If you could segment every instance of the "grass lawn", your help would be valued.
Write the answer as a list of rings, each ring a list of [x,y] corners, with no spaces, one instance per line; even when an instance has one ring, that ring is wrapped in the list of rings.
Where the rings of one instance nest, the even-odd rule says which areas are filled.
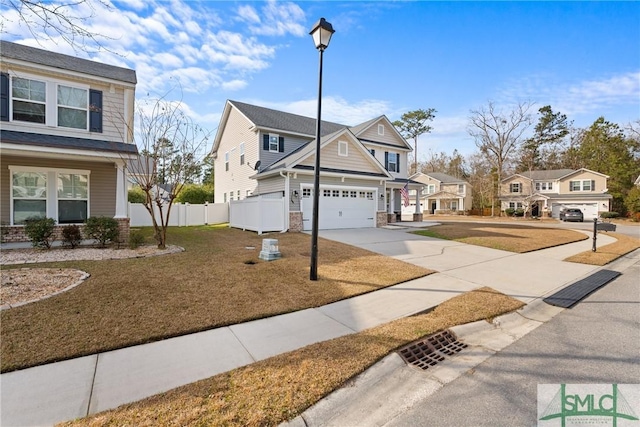
[[[441,304],[430,313],[401,319],[358,333],[315,344],[160,394],[117,409],[65,424],[71,426],[274,426],[294,417],[397,348],[422,337],[456,325],[494,317],[521,307],[523,303],[487,288],[482,288],[453,298]]]
[[[464,243],[518,253],[523,253],[583,240],[590,238],[583,233],[571,230],[553,228],[533,227],[524,225],[510,224],[481,223],[465,222],[457,222],[455,223],[446,223],[423,230],[414,231],[415,233],[423,236],[458,241]]]
[[[596,252],[590,251],[586,251],[567,258],[565,261],[603,266],[628,253],[636,249],[640,248],[640,239],[635,238],[618,233],[606,233],[616,238],[616,242],[597,248]]]
[[[325,304],[427,275],[432,271],[353,247],[323,239],[319,241],[319,281],[309,281],[310,236],[299,233],[261,235],[236,229],[204,227],[170,228],[168,243],[184,247],[186,252],[147,258],[95,261],[74,261],[34,264],[29,267],[76,268],[90,273],[91,277],[78,287],[54,297],[1,312],[2,337],[0,359],[3,372],[124,347]],[[266,237],[278,239],[282,260],[268,262],[258,259],[262,241]],[[151,229],[144,229],[151,241]],[[19,265],[1,268],[23,268]]]

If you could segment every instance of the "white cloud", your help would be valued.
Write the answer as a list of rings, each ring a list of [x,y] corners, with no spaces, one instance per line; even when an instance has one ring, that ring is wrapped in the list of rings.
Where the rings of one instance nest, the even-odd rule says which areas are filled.
[[[304,25],[305,21],[305,13],[297,4],[289,2],[279,2],[270,0],[261,8],[262,20],[254,8],[250,6],[239,6],[238,11],[239,19],[249,24],[249,30],[254,34],[258,35],[281,36],[289,34],[296,36],[302,36],[306,34]]]
[[[227,91],[234,91],[244,89],[248,84],[248,82],[244,80],[240,80],[236,79],[236,80],[227,81],[222,83],[221,85],[222,89],[226,90]]]

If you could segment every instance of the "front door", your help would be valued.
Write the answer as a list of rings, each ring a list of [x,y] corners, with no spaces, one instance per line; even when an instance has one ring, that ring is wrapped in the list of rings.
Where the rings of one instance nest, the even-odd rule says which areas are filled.
[[[436,201],[432,201],[431,204],[431,214],[435,214],[436,209],[437,205],[437,202]]]

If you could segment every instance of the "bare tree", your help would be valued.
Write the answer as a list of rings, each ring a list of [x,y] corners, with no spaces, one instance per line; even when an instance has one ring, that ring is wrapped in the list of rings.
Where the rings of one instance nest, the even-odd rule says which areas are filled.
[[[511,111],[506,112],[500,111],[492,101],[488,105],[476,110],[472,110],[469,120],[468,132],[474,139],[477,147],[495,169],[497,174],[498,186],[501,182],[505,167],[519,149],[523,139],[523,135],[532,123],[529,111],[533,104],[529,102],[522,102],[516,105]],[[494,215],[494,205],[492,201],[492,215]]]
[[[96,6],[106,9],[112,9],[110,3],[105,0],[70,0],[60,3],[55,3],[43,1],[19,0],[0,0],[0,5],[3,12],[0,16],[0,33],[7,33],[8,24],[17,21],[18,25],[26,27],[36,41],[40,42],[44,39],[55,40],[59,37],[71,46],[74,50],[86,51],[106,49],[102,43],[103,39],[112,39],[106,35],[92,32],[88,26],[88,21],[92,18],[96,17],[98,12]]]
[[[392,123],[395,126],[405,139],[414,139],[414,163],[412,173],[418,172],[418,137],[424,133],[428,133],[432,130],[431,126],[427,124],[427,121],[432,121],[435,117],[436,110],[432,108],[425,110],[421,109],[407,112],[402,115],[400,120],[397,120]]]
[[[469,176],[468,180],[473,190],[473,206],[480,209],[481,215],[485,207],[493,200],[495,192],[495,173],[485,156],[479,153],[475,153],[467,158],[467,162],[469,169]]]
[[[199,174],[199,168],[194,166],[204,151],[210,132],[193,122],[182,109],[181,101],[169,101],[164,98],[140,101],[136,107],[136,143],[141,154],[135,162],[128,165],[132,179],[145,195],[144,205],[151,217],[158,248],[165,248],[167,240],[166,236],[172,206],[174,201],[186,183],[193,181],[195,174]]]

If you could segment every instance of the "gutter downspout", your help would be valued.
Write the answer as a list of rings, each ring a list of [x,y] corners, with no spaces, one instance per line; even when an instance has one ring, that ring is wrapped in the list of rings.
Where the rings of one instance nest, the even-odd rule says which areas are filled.
[[[284,174],[282,171],[278,171],[281,177],[285,178],[284,202],[283,212],[284,218],[284,228],[282,232],[288,231],[289,227],[289,211],[290,189],[290,178],[288,173]]]

